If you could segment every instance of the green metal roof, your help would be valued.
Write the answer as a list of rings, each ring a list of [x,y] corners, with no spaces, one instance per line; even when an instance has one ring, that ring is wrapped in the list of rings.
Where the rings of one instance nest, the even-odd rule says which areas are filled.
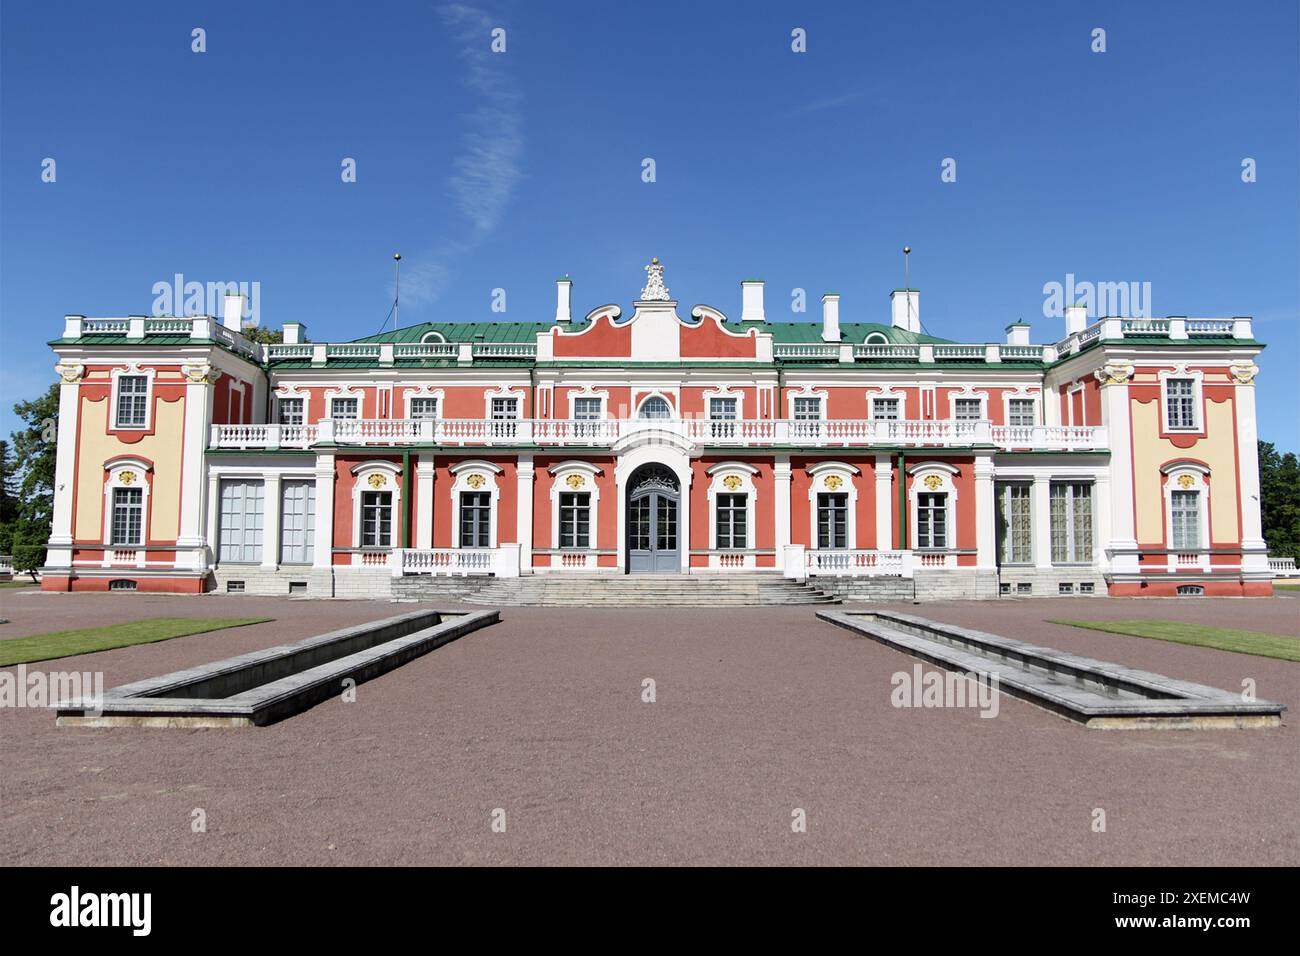
[[[873,333],[884,335],[890,344],[915,344],[919,343],[954,344],[952,340],[912,332],[894,326],[876,323],[841,323],[841,341],[856,344],[863,344],[867,336]],[[763,326],[764,331],[771,332],[775,344],[821,343],[822,323],[809,321],[768,323]]]
[[[448,342],[472,341],[481,336],[482,341],[488,343],[533,343],[537,333],[543,332],[552,327],[553,323],[495,322],[462,322],[442,323],[426,322],[353,340],[357,343],[420,343],[429,332],[437,332]]]

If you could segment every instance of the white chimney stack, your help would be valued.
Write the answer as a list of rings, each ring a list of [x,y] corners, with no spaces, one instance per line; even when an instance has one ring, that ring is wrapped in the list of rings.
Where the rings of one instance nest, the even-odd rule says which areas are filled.
[[[839,295],[834,293],[827,293],[822,296],[823,325],[822,334],[822,341],[839,343],[841,339],[839,312]]]
[[[559,324],[570,324],[572,319],[571,308],[571,300],[572,282],[567,276],[557,280],[557,307],[555,321]]]
[[[891,325],[914,333],[919,333],[921,329],[919,317],[919,290],[913,289],[896,289],[890,295],[892,308]]]
[[[1008,325],[1005,329],[1007,335],[1006,344],[1011,345],[1026,345],[1030,344],[1029,338],[1030,330],[1030,325],[1021,321]]]
[[[283,324],[282,331],[282,338],[283,344],[303,344],[307,342],[306,333],[306,327],[302,323],[294,321],[288,321]]]
[[[244,296],[240,293],[226,293],[223,305],[223,327],[235,332],[241,331],[244,305]]]
[[[742,285],[742,308],[741,321],[747,323],[765,323],[764,300],[764,282],[760,280],[743,280]]]
[[[1070,305],[1065,308],[1066,330],[1066,336],[1081,332],[1087,327],[1087,311],[1085,305]]]

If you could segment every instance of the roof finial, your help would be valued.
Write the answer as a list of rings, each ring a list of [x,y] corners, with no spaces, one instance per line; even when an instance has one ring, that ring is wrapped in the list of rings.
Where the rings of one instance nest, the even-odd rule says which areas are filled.
[[[658,257],[653,257],[650,264],[644,267],[648,277],[648,281],[641,294],[641,301],[666,301],[670,300],[669,291],[664,284],[663,279],[664,268]]]

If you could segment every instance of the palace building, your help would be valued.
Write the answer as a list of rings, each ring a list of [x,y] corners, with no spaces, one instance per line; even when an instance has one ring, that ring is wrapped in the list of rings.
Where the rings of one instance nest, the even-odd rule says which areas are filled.
[[[223,318],[68,318],[54,348],[61,382],[55,508],[42,587],[48,590],[228,591],[387,596],[410,576],[759,575],[859,586],[907,582],[917,598],[1078,595],[1265,595],[1273,588],[1260,522],[1254,380],[1258,353],[1249,318],[1087,319],[1084,307],[1069,307],[1052,344],[1030,344],[1027,324],[1008,325],[1004,341],[959,343],[922,333],[918,291],[895,289],[888,306],[842,321],[838,294],[823,295],[821,321],[770,322],[761,280],[743,281],[739,319],[702,304],[680,314],[656,259],[629,316],[613,303],[573,318],[570,280],[560,279],[553,321],[426,323],[343,343],[310,342],[302,323],[285,322],[283,344],[255,344],[241,332],[242,299],[229,296]]]

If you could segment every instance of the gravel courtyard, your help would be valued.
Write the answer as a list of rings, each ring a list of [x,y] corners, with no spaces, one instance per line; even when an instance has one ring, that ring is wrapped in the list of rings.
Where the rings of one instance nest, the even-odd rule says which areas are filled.
[[[1038,600],[907,605],[908,611],[1235,690],[1253,678],[1259,695],[1288,705],[1281,729],[1248,731],[1095,731],[1004,696],[996,719],[982,719],[975,709],[896,709],[890,702],[891,674],[913,669],[911,658],[816,620],[810,607],[718,609],[505,609],[502,623],[467,636],[359,688],[355,704],[333,700],[275,726],[240,730],[57,729],[52,711],[0,708],[0,864],[327,864],[926,864],[1243,865],[1300,863],[1299,664],[1046,624],[1044,618],[1174,619],[1300,636],[1300,601],[1274,600]],[[0,590],[0,639],[151,616],[269,616],[268,623],[32,665],[28,669],[103,670],[107,687],[412,609],[412,605],[227,596],[45,594]],[[791,813],[806,811],[807,833],[792,833]],[[1095,808],[1106,811],[1106,832],[1092,832]],[[646,678],[655,681],[656,702],[641,700]],[[496,808],[505,810],[506,832],[491,829]],[[191,830],[196,808],[206,815],[206,833]]]

